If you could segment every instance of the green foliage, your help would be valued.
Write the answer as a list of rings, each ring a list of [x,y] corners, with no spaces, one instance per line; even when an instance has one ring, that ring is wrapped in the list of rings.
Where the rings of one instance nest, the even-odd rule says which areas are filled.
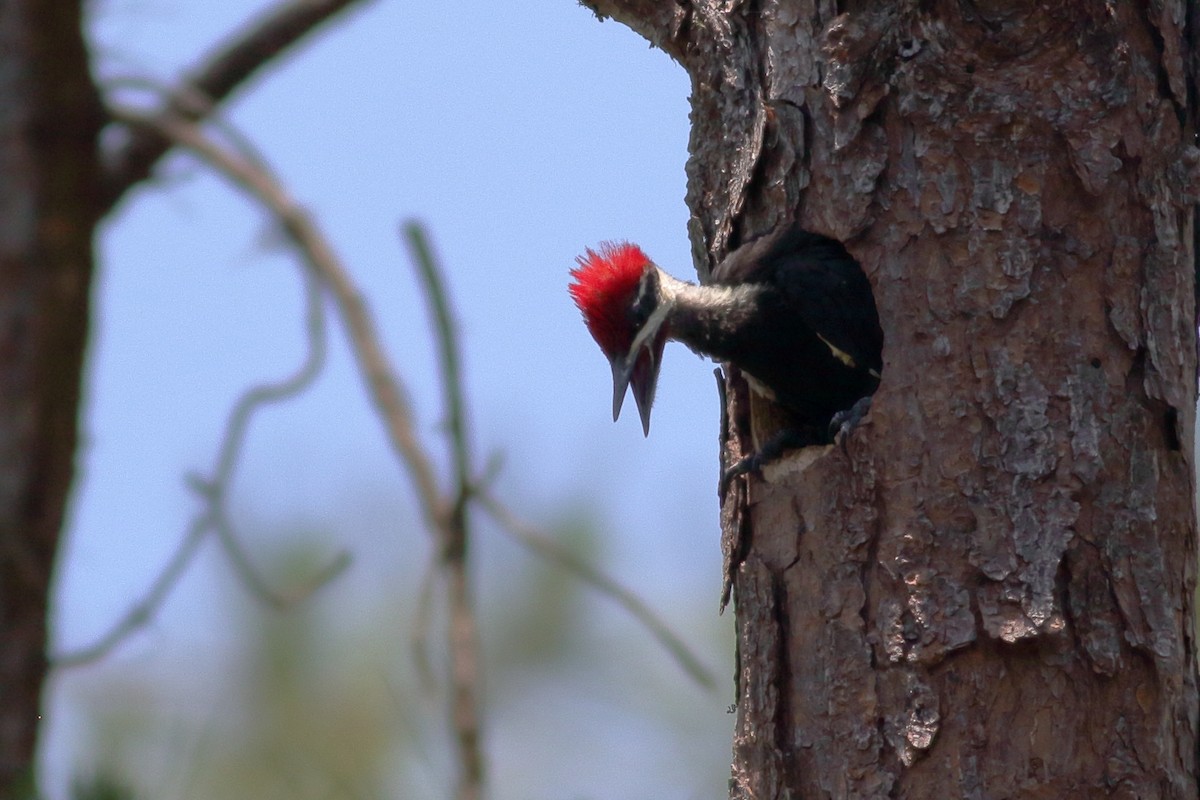
[[[113,774],[106,772],[98,772],[86,778],[77,777],[71,786],[71,800],[136,800],[137,796],[133,791]]]

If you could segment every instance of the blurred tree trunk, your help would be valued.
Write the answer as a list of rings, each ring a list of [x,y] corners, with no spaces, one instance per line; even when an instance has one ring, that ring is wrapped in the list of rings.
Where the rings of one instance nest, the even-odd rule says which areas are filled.
[[[73,475],[82,366],[88,327],[93,233],[99,216],[97,138],[103,116],[82,40],[80,3],[45,0],[5,0],[0,3],[0,215],[0,797],[16,797],[29,792],[42,686],[46,671],[46,620],[54,561]]]
[[[98,223],[131,189],[151,176],[154,167],[174,143],[152,128],[128,130],[102,166],[98,132],[110,120],[92,78],[82,27],[82,4],[71,0],[0,0],[0,800],[34,795],[33,760],[40,719],[40,696],[47,669],[47,620],[53,572],[74,473],[82,371],[89,330],[94,237]],[[360,0],[279,0],[194,67],[187,82],[166,98],[160,112],[168,117],[200,121],[268,64]]]
[[[902,2],[841,4],[795,0],[666,4],[640,0],[591,0],[597,13],[621,19],[678,60],[693,78],[691,157],[688,168],[693,248],[702,277],[727,251],[789,217],[844,241],[873,281],[886,341],[883,381],[866,422],[840,447],[796,453],[724,500],[723,529],[737,601],[738,695],[732,798],[1045,797],[1196,798],[1197,700],[1193,609],[1197,555],[1193,439],[1196,381],[1194,165],[1200,11],[1182,2]],[[736,374],[730,378],[729,450],[744,452],[761,417]]]

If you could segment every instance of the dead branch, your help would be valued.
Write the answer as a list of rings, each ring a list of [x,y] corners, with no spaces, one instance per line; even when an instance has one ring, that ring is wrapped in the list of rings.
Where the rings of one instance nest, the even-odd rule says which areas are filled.
[[[68,668],[93,663],[103,658],[134,633],[149,623],[170,592],[177,584],[210,529],[209,520],[203,516],[198,516],[190,525],[171,558],[155,579],[148,591],[126,614],[123,618],[93,644],[71,652],[53,656],[48,659],[51,668]]]
[[[585,560],[580,558],[555,540],[522,521],[492,495],[482,491],[477,494],[477,500],[504,532],[539,556],[566,570],[622,607],[643,625],[689,676],[708,690],[716,690],[716,682],[711,672],[677,635],[635,594]]]
[[[689,5],[677,2],[662,2],[658,0],[581,0],[581,4],[593,11],[598,19],[612,18],[626,25],[649,41],[654,46],[666,52],[678,61],[682,61],[685,56],[679,34],[692,12]]]
[[[193,121],[203,120],[211,108],[225,99],[261,70],[338,13],[362,2],[362,0],[283,0],[245,28],[243,32],[197,65],[164,102],[158,113],[161,118],[178,117]],[[102,185],[102,207],[107,210],[112,208],[130,188],[148,177],[153,168],[174,143],[159,127],[142,125],[130,130],[130,136],[110,161]]]
[[[306,282],[307,313],[305,326],[307,350],[301,365],[289,376],[279,381],[251,387],[235,402],[225,426],[212,475],[206,479],[191,475],[188,482],[202,499],[202,507],[190,524],[175,552],[141,599],[106,633],[93,644],[74,652],[53,657],[49,660],[53,667],[70,667],[91,663],[102,658],[151,620],[190,563],[206,535],[215,531],[242,582],[255,597],[276,608],[285,608],[299,602],[336,577],[349,563],[348,553],[341,553],[302,586],[283,592],[272,587],[251,565],[233,530],[227,510],[226,501],[252,417],[266,406],[283,402],[297,395],[311,385],[324,364],[326,351],[325,323],[318,283],[308,274]]]
[[[478,663],[476,627],[465,566],[466,542],[466,499],[470,494],[467,452],[457,352],[440,279],[431,263],[422,267],[423,280],[437,321],[447,395],[458,414],[452,433],[457,473],[460,477],[455,497],[448,498],[439,487],[430,458],[416,434],[407,394],[385,355],[371,314],[343,264],[318,228],[263,165],[215,142],[196,123],[177,116],[146,116],[128,109],[114,108],[113,115],[132,127],[150,126],[171,141],[191,151],[254,198],[270,212],[302,255],[308,268],[330,294],[350,337],[352,349],[367,389],[396,452],[413,482],[428,528],[436,534],[449,594],[451,670],[454,697],[452,719],[459,751],[460,773],[458,798],[472,800],[481,796],[483,768],[477,711]]]
[[[417,435],[405,389],[385,354],[371,314],[350,275],[318,228],[258,158],[217,142],[189,118],[168,114],[145,115],[119,106],[111,110],[114,117],[134,129],[149,127],[166,139],[189,150],[252,197],[270,213],[299,252],[311,276],[329,294],[344,325],[367,392],[385,428],[390,444],[413,483],[427,526],[435,534],[439,570],[447,583],[452,700],[451,717],[458,750],[459,771],[458,800],[476,800],[482,795],[484,770],[478,711],[480,667],[476,618],[471,598],[467,560],[469,533],[467,512],[472,501],[479,501],[512,535],[538,553],[566,567],[625,606],[701,684],[712,687],[714,681],[703,666],[652,612],[627,589],[521,524],[496,501],[484,494],[486,481],[476,479],[470,456],[467,417],[458,340],[439,266],[420,226],[412,222],[404,228],[431,312],[438,344],[455,484],[443,492],[435,476],[432,459]],[[218,503],[204,522],[217,531],[245,582],[253,587],[259,584]],[[245,429],[242,415],[231,415],[231,429]],[[231,470],[237,452],[219,461]],[[491,463],[483,474],[493,475],[498,465]],[[203,491],[213,493],[213,484],[200,484]],[[424,632],[414,639],[424,648]]]
[[[391,369],[369,311],[346,269],[327,240],[304,211],[269,173],[213,141],[193,122],[176,117],[148,116],[126,109],[115,108],[112,112],[116,118],[134,127],[148,126],[191,151],[254,198],[272,214],[314,274],[331,294],[350,337],[350,343],[369,395],[385,425],[389,440],[413,481],[425,520],[435,529],[439,527],[446,510],[431,462],[416,434],[406,391]]]
[[[426,232],[419,222],[412,221],[404,226],[404,233],[429,307],[438,348],[445,407],[449,416],[446,432],[450,443],[456,484],[450,510],[439,531],[441,562],[448,588],[450,661],[453,724],[458,748],[460,768],[458,796],[461,800],[478,800],[483,790],[484,764],[481,746],[479,711],[480,659],[476,616],[471,595],[467,563],[470,536],[468,505],[474,491],[457,329],[452,317],[440,265],[436,260]]]

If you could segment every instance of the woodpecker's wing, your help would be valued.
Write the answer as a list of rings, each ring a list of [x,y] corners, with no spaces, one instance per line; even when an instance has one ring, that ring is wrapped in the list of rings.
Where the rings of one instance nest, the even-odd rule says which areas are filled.
[[[730,254],[713,272],[713,283],[731,285],[760,283],[782,293],[807,325],[832,349],[848,355],[857,367],[878,373],[881,369],[882,334],[871,288],[860,266],[838,241],[792,226],[788,226],[752,241]]]

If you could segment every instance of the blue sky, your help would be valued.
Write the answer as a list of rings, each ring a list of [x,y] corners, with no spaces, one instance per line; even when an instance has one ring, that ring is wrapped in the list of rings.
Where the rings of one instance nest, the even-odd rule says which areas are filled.
[[[412,216],[428,223],[458,307],[477,453],[505,455],[499,490],[521,514],[543,524],[567,508],[583,506],[603,525],[606,566],[676,624],[728,626],[714,621],[720,585],[716,496],[718,410],[712,367],[674,344],[664,366],[649,440],[631,410],[612,424],[610,371],[566,294],[567,272],[582,249],[607,239],[635,240],[668,271],[692,279],[684,199],[689,84],[682,69],[615,21],[601,23],[571,0],[502,4],[470,1],[453,4],[370,2],[270,70],[228,107],[228,117],[264,151],[291,191],[320,222],[361,285],[409,390],[423,431],[436,435],[438,394],[425,311],[396,228]],[[142,594],[179,539],[195,505],[182,476],[209,470],[228,407],[247,385],[291,371],[301,355],[301,298],[295,262],[276,243],[261,213],[193,161],[176,156],[160,169],[161,183],[137,190],[106,223],[103,234],[80,472],[54,618],[56,646],[63,651],[92,642]],[[365,593],[389,579],[388,564],[421,565],[429,555],[420,532],[389,532],[400,545],[390,556],[355,552],[356,538],[336,521],[361,514],[363,498],[392,497],[400,529],[411,500],[334,325],[330,362],[317,386],[301,399],[258,418],[236,482],[233,506],[272,524],[318,519],[332,529],[327,548],[348,547],[357,559],[343,591]],[[166,83],[263,4],[185,0],[105,0],[94,5],[91,27],[99,77],[110,84],[146,76]],[[199,648],[219,651],[223,633],[213,591],[236,591],[210,547],[155,621],[94,671],[171,659]],[[71,684],[88,680],[81,670],[56,677],[49,707],[53,718],[44,760],[51,788],[79,756],[71,734]],[[727,686],[719,697],[681,693],[713,708],[707,751],[728,759]],[[500,594],[505,578],[485,566],[504,546],[483,542],[479,550],[481,603]],[[697,643],[722,680],[731,672],[723,641]],[[576,791],[619,797],[622,784],[596,774]],[[590,594],[617,627],[634,624]],[[390,511],[376,508],[371,525],[387,530]],[[498,775],[495,797],[513,796]]]

